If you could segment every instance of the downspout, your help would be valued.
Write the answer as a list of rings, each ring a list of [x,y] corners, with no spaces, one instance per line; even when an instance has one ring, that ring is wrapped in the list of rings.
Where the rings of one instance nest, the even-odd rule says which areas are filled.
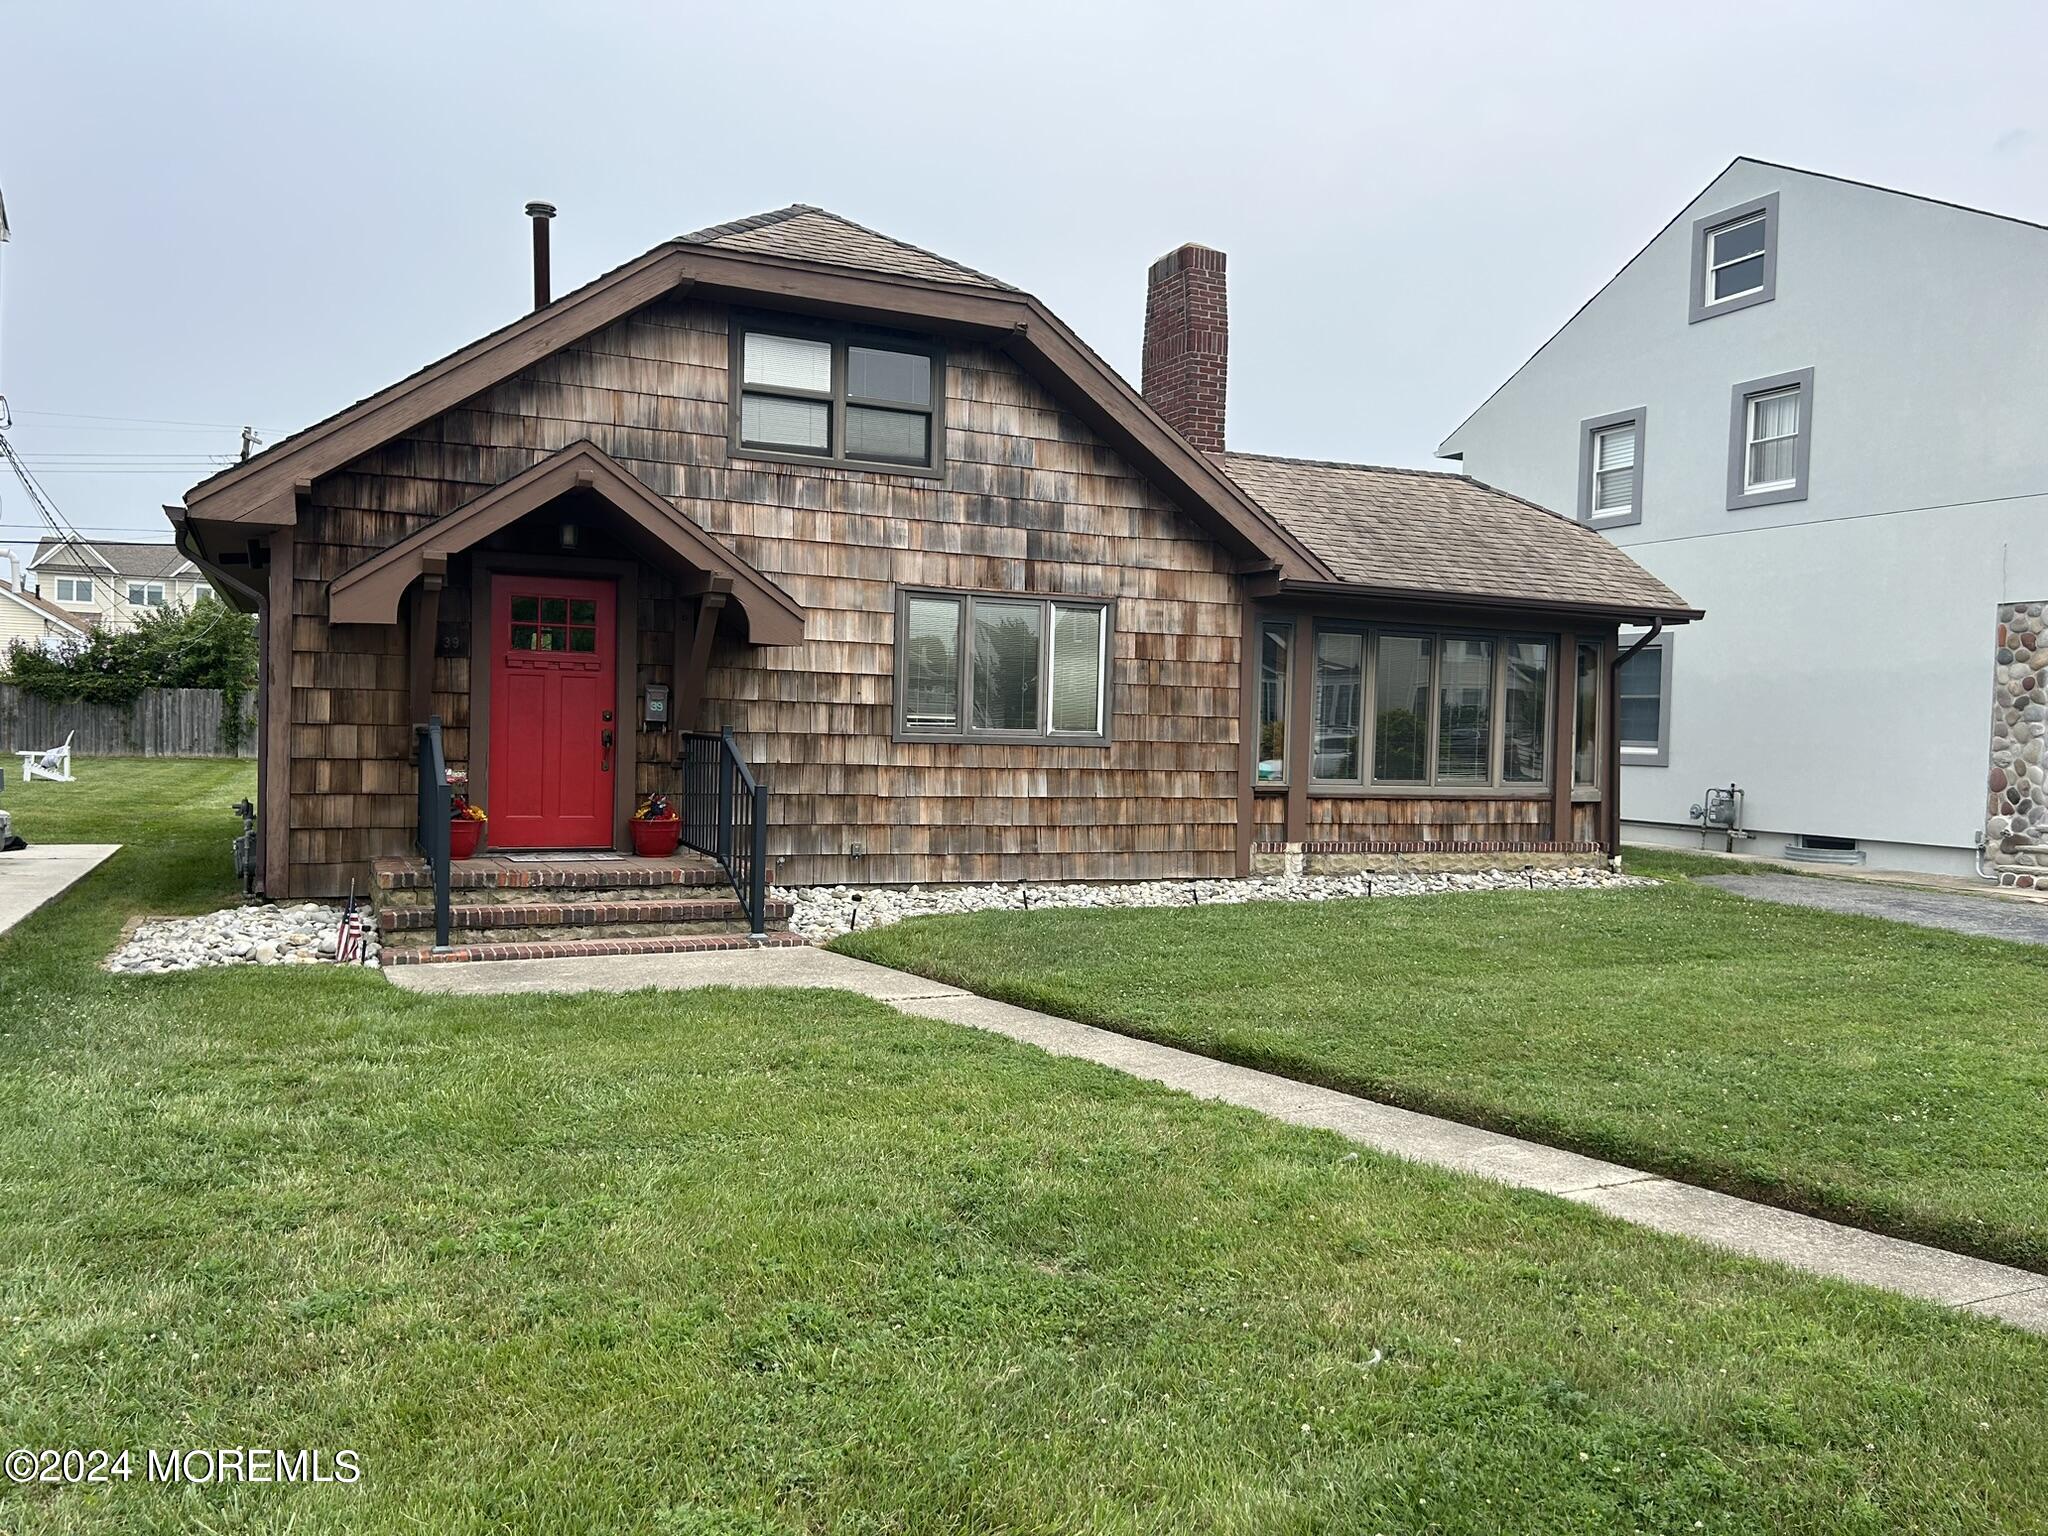
[[[1604,820],[1608,829],[1608,854],[1611,861],[1619,861],[1621,816],[1620,808],[1621,764],[1618,711],[1619,699],[1618,681],[1622,666],[1658,638],[1664,627],[1663,618],[1653,619],[1650,629],[1625,651],[1618,652],[1611,666],[1605,691],[1608,717],[1608,783]]]

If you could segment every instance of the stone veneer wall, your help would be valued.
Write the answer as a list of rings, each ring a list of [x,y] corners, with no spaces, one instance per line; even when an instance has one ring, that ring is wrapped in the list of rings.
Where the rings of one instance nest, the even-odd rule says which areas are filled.
[[[2000,605],[1998,619],[1985,836],[1990,856],[2005,886],[2048,888],[2048,782],[2044,782],[2044,752],[2048,752],[2048,619],[2043,619],[2048,602]]]

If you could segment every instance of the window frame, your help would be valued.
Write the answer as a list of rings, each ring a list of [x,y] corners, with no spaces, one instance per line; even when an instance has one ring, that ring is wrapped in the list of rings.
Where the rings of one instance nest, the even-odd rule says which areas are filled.
[[[1696,323],[1775,300],[1780,229],[1778,192],[1773,193],[1702,217],[1692,224],[1691,283],[1689,298],[1689,323]],[[1709,299],[1707,286],[1713,273],[1712,244],[1715,236],[1760,217],[1764,222],[1763,277],[1760,287],[1720,300]]]
[[[1309,688],[1310,710],[1303,730],[1309,756],[1308,793],[1321,797],[1541,798],[1552,794],[1559,763],[1556,729],[1559,642],[1557,634],[1523,629],[1369,623],[1361,621],[1317,618],[1303,621],[1309,633],[1311,661],[1317,638],[1324,632],[1356,633],[1363,636],[1360,770],[1358,778],[1327,779],[1314,775],[1316,746],[1320,730],[1315,714],[1313,685]],[[1387,636],[1430,639],[1428,731],[1425,747],[1426,775],[1423,781],[1383,781],[1378,778],[1377,729],[1380,640]],[[1488,736],[1488,777],[1484,780],[1441,780],[1439,770],[1442,667],[1445,640],[1480,639],[1492,642]],[[1545,727],[1545,774],[1540,781],[1507,781],[1502,775],[1506,717],[1507,647],[1514,642],[1542,644],[1549,655],[1542,717]],[[1258,789],[1282,787],[1263,782]]]
[[[159,580],[126,580],[125,586],[127,605],[133,607],[164,607],[169,605],[169,593],[165,584]],[[148,599],[152,589],[157,595],[157,600],[153,603]],[[134,595],[139,589],[144,595],[139,599]]]
[[[1572,716],[1573,727],[1571,760],[1572,788],[1575,797],[1581,793],[1599,794],[1607,776],[1604,759],[1607,706],[1606,670],[1608,663],[1606,647],[1600,641],[1579,637],[1573,647],[1572,670],[1573,703]],[[1591,656],[1593,682],[1591,720],[1592,768],[1591,777],[1581,778],[1578,773],[1578,749],[1585,739],[1580,733],[1580,693],[1581,667],[1589,652]]]
[[[1807,500],[1813,417],[1814,370],[1810,367],[1735,384],[1731,392],[1726,505],[1729,512]],[[1751,402],[1763,397],[1795,391],[1799,394],[1800,427],[1794,452],[1794,478],[1791,482],[1750,490],[1747,475]]]
[[[891,739],[897,743],[913,743],[1105,747],[1113,745],[1116,599],[1082,594],[1044,594],[992,589],[964,589],[903,584],[897,588],[892,666]],[[1037,604],[1041,610],[1041,655],[1039,665],[1039,716],[1043,727],[1029,730],[999,730],[972,725],[973,605],[977,601]],[[916,598],[952,600],[961,603],[957,669],[958,724],[953,730],[910,729],[903,722],[908,654],[901,640],[907,632],[909,602]],[[1084,609],[1101,613],[1098,645],[1099,729],[1093,732],[1058,731],[1051,728],[1054,618],[1056,609]]]
[[[1584,419],[1581,423],[1580,473],[1578,504],[1579,521],[1590,528],[1603,529],[1640,524],[1642,520],[1645,475],[1647,406],[1638,406],[1627,410]],[[1636,435],[1631,504],[1627,509],[1602,512],[1594,510],[1597,491],[1596,451],[1600,437],[1623,426],[1632,426]]]
[[[89,606],[95,603],[93,584],[96,578],[88,576],[69,576],[59,575],[52,578],[54,585],[53,601],[60,604],[70,604],[76,606]],[[67,585],[73,589],[69,597],[63,593]],[[81,585],[84,589],[81,595],[78,589]]]
[[[729,320],[727,453],[729,460],[821,466],[860,472],[942,479],[947,469],[945,428],[946,354],[944,344],[930,338],[769,312],[738,311]],[[845,454],[846,419],[849,406],[919,414],[915,407],[848,394],[848,350],[854,347],[924,356],[931,364],[932,399],[929,408],[929,459],[924,463],[855,457]],[[832,388],[829,393],[744,384],[744,343],[749,332],[830,344]],[[825,403],[828,408],[828,451],[821,454],[792,449],[751,446],[742,441],[742,396],[747,393]]]
[[[1254,686],[1257,690],[1253,713],[1253,728],[1259,739],[1254,743],[1253,781],[1255,790],[1275,790],[1288,788],[1292,779],[1293,754],[1291,741],[1296,669],[1300,662],[1298,636],[1307,623],[1291,617],[1260,617],[1257,628],[1258,653],[1254,663]],[[1286,635],[1286,662],[1279,699],[1280,751],[1280,775],[1274,779],[1260,779],[1259,770],[1264,761],[1263,750],[1265,681],[1264,676],[1264,650],[1268,630],[1283,630]]]
[[[1613,724],[1622,767],[1668,767],[1670,759],[1672,689],[1672,635],[1667,629],[1642,648],[1645,653],[1655,653],[1659,656],[1658,734],[1654,745],[1632,744],[1621,733],[1621,660],[1647,631],[1630,632],[1625,630],[1617,638],[1614,695],[1616,709]]]

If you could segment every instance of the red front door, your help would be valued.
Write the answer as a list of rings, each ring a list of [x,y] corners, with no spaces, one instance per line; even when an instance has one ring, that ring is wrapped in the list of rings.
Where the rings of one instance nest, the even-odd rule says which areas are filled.
[[[506,572],[492,581],[488,838],[493,848],[610,848],[614,842],[614,792],[620,724],[616,719],[615,585],[609,581],[530,576]]]

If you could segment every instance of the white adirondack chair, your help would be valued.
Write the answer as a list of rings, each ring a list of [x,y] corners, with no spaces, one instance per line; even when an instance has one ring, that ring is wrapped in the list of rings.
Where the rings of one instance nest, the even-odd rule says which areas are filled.
[[[22,760],[22,771],[24,782],[40,777],[53,782],[68,783],[75,782],[71,769],[72,731],[60,746],[44,750],[21,750],[16,753]]]

